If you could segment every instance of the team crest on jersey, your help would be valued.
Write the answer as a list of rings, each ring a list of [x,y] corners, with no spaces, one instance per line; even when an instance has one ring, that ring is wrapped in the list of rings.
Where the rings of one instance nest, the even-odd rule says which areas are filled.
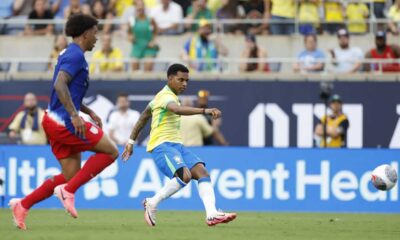
[[[183,163],[181,158],[178,156],[174,156],[174,159],[177,164],[182,164]]]
[[[97,135],[99,132],[99,130],[94,126],[92,126],[89,131],[94,134]]]

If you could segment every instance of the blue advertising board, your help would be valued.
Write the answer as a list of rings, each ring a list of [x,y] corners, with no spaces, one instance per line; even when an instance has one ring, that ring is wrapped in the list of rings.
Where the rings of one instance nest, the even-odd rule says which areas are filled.
[[[205,147],[191,149],[206,162],[213,182],[218,207],[225,210],[268,211],[353,212],[377,212],[400,213],[398,184],[390,191],[377,191],[370,182],[372,169],[381,164],[390,164],[398,171],[400,150],[367,149],[359,150],[337,149],[283,149],[232,147]],[[124,164],[120,159],[77,191],[76,205],[78,209],[141,209],[141,201],[162,187],[165,177],[159,172],[150,155],[142,147],[138,147],[130,160]],[[60,172],[59,164],[53,156],[49,147],[9,146],[0,146],[0,174],[5,180],[3,192],[7,200],[13,197],[21,197],[29,193],[47,178]],[[203,206],[198,196],[196,182],[192,181],[188,186],[161,204],[160,209],[202,210]],[[60,204],[54,196],[36,205],[40,208],[59,208]],[[82,158],[86,160],[91,153],[84,153]]]

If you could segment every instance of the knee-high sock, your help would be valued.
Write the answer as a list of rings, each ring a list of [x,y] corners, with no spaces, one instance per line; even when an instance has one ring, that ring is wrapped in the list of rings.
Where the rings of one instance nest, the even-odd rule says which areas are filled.
[[[207,217],[211,217],[217,213],[214,189],[213,188],[212,186],[210,177],[206,177],[198,179],[198,187],[199,195],[204,205],[206,211]]]
[[[65,190],[71,193],[75,193],[80,186],[81,186],[93,178],[107,167],[113,163],[115,159],[113,159],[110,155],[103,153],[99,153],[92,155],[87,161],[80,171],[69,181],[65,187]]]
[[[33,205],[39,202],[48,198],[53,195],[54,189],[57,186],[65,183],[66,181],[63,175],[61,174],[54,176],[44,181],[45,182],[31,193],[26,196],[26,197],[22,199],[21,203],[24,208],[27,209],[31,208]]]
[[[186,183],[185,183],[180,179],[176,177],[175,177],[166,182],[166,183],[153,197],[148,199],[148,202],[155,207],[157,207],[159,203],[163,200],[168,198],[178,191],[182,188],[186,186]]]

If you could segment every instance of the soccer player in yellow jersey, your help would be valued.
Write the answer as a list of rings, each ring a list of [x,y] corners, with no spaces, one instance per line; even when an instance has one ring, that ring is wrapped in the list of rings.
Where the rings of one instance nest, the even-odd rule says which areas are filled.
[[[225,213],[217,210],[215,203],[215,196],[210,177],[203,161],[193,153],[182,145],[182,140],[180,134],[180,115],[210,114],[214,119],[221,117],[221,111],[215,108],[197,108],[186,106],[181,106],[178,97],[187,87],[189,79],[189,70],[183,64],[174,64],[169,67],[167,73],[168,83],[153,99],[148,105],[133,128],[130,139],[126,145],[122,157],[126,162],[133,153],[133,146],[139,134],[150,118],[152,118],[151,125],[150,139],[147,145],[147,151],[151,153],[156,164],[161,172],[171,179],[152,197],[144,199],[145,219],[149,226],[155,226],[156,222],[156,210],[159,203],[163,200],[168,198],[185,186],[193,179],[198,181],[198,187],[199,195],[205,207],[207,217],[205,222],[210,226],[231,221],[236,218],[236,213]]]

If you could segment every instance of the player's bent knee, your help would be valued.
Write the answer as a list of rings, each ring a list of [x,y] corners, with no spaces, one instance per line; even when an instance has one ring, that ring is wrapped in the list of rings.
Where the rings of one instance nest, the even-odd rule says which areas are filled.
[[[191,169],[191,172],[192,178],[198,180],[198,179],[210,177],[208,172],[204,164],[200,163],[196,165]]]
[[[179,178],[185,183],[189,183],[192,177],[190,172],[188,168],[184,167],[183,167],[176,170],[175,175],[175,176]]]

